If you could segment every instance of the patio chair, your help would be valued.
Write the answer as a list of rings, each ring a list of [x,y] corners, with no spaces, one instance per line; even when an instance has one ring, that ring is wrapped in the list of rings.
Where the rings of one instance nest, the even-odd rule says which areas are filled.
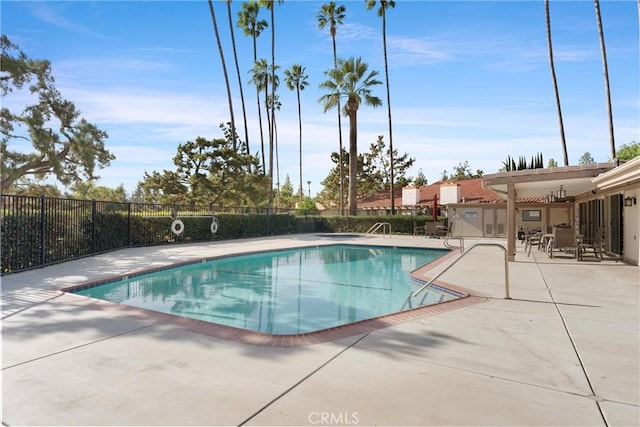
[[[426,227],[425,225],[419,226],[417,222],[418,221],[413,221],[413,228],[414,236],[418,235],[419,234],[426,234]]]
[[[443,225],[439,226],[436,226],[435,231],[435,235],[437,238],[450,237],[451,235],[449,228]]]
[[[533,245],[540,247],[542,233],[536,230],[529,230],[527,226],[525,226],[525,230],[524,239],[525,247],[524,249],[527,254],[528,258],[531,253],[531,249]]]
[[[525,227],[520,227],[520,228],[517,232],[517,238],[523,246],[525,243],[526,237],[525,239],[526,234]]]
[[[583,260],[584,255],[589,252],[592,252],[596,258],[600,257],[600,260],[603,260],[602,243],[604,231],[604,227],[599,227],[596,231],[593,239],[581,239],[578,243],[578,259]]]
[[[561,253],[568,254],[575,258],[578,258],[579,249],[578,246],[579,242],[573,228],[565,225],[561,225],[559,226],[554,226],[552,236],[548,239],[546,250],[549,258],[553,259],[556,252]]]

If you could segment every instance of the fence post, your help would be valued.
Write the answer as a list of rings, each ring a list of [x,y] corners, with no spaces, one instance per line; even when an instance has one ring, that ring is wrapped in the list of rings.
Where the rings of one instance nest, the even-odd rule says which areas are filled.
[[[45,234],[46,228],[45,222],[46,216],[46,209],[45,196],[41,194],[40,201],[40,217],[41,215],[40,222],[40,239],[41,243],[40,248],[41,249],[40,254],[40,264],[41,266],[45,265],[46,243],[46,238]]]
[[[128,206],[127,225],[127,247],[130,247],[131,245],[131,202],[128,202]]]
[[[97,209],[97,203],[95,199],[93,199],[92,202],[92,253],[96,253],[97,242],[96,241],[96,231]]]
[[[266,209],[266,235],[269,236],[270,226],[270,209],[268,206]]]

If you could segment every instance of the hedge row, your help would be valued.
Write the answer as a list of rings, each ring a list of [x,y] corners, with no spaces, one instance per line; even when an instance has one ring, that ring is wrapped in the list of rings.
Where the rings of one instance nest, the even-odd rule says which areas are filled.
[[[235,214],[217,214],[218,228],[214,235],[211,231],[211,217],[181,217],[184,227],[183,232],[177,236],[171,232],[173,219],[169,217],[154,217],[130,215],[125,212],[96,212],[79,217],[69,212],[57,211],[44,214],[36,213],[3,216],[1,220],[1,274],[11,273],[35,267],[47,265],[107,251],[134,246],[146,246],[178,242],[222,240],[305,233],[340,233],[347,232],[364,233],[377,222],[388,222],[393,234],[412,234],[414,222],[423,224],[427,217],[391,216],[379,217],[368,216],[354,217],[339,216],[331,217],[283,215]]]

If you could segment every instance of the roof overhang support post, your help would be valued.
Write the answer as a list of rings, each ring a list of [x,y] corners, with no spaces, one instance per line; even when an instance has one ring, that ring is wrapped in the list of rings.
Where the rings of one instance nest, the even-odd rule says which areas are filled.
[[[515,204],[516,197],[515,186],[512,182],[507,185],[507,245],[508,261],[515,261],[516,222]]]

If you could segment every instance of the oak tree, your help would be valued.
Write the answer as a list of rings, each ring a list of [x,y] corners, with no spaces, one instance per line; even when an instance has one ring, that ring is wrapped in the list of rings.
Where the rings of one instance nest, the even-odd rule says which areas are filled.
[[[1,48],[0,69],[0,93],[3,99],[0,115],[0,152],[2,159],[0,190],[7,193],[19,180],[28,178],[43,179],[52,175],[65,186],[98,178],[95,172],[96,168],[104,168],[115,158],[105,147],[104,141],[108,138],[107,133],[83,118],[73,102],[65,99],[56,87],[49,60],[32,60],[4,34],[0,39]],[[18,100],[26,97],[31,100],[25,105]]]

